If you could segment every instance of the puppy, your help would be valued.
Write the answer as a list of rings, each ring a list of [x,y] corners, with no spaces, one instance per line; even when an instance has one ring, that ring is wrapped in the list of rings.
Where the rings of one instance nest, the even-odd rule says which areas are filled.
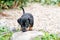
[[[26,32],[27,31],[27,28],[30,28],[28,30],[30,30],[31,31],[34,23],[34,19],[32,14],[28,13],[25,13],[24,9],[25,8],[21,7],[23,11],[23,15],[16,21],[21,25],[21,28],[22,32]]]

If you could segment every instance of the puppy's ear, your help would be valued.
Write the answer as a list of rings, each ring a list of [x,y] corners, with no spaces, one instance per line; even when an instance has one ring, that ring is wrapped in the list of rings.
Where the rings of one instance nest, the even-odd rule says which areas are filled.
[[[20,24],[21,24],[21,18],[16,21]]]
[[[34,22],[32,18],[27,19],[29,20],[30,25],[32,25],[33,27]]]

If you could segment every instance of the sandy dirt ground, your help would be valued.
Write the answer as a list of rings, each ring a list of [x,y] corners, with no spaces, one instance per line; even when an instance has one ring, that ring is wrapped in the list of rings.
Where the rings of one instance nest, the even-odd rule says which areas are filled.
[[[45,5],[43,6],[38,3],[33,3],[29,4],[26,8],[25,6],[24,8],[27,13],[31,13],[34,17],[34,25],[33,30],[44,30],[52,33],[56,33],[56,32],[60,33],[60,7],[56,6],[47,6]],[[9,10],[5,10],[2,12],[8,15],[9,16],[6,16],[0,15],[0,25],[4,25],[8,26],[12,29],[14,27],[18,27],[19,25],[17,22],[17,20],[20,16],[21,18],[22,13],[23,15],[22,10],[18,9],[9,9],[11,10],[7,9]]]

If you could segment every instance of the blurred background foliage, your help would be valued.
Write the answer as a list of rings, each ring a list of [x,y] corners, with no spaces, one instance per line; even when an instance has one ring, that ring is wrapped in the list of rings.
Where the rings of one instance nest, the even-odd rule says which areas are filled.
[[[0,0],[0,9],[5,9],[12,8],[16,8],[22,6],[22,5],[25,6],[29,3],[33,2],[37,2],[42,4],[45,5],[43,4],[52,5],[56,5],[60,6],[60,0]]]

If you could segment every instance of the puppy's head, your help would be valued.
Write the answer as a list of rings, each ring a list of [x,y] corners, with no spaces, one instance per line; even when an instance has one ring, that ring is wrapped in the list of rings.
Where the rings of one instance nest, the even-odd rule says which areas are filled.
[[[21,25],[21,29],[23,32],[27,31],[27,29],[29,26],[29,20],[25,18],[21,18],[18,23]]]

